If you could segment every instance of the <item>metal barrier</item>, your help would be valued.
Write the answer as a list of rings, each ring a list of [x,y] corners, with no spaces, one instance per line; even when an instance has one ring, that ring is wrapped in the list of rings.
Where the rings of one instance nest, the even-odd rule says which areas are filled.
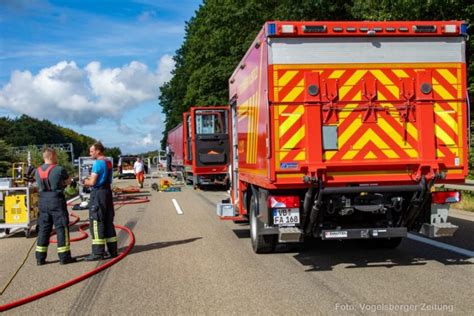
[[[466,179],[465,184],[435,184],[435,187],[438,188],[442,188],[455,190],[468,191],[474,192],[474,180]]]

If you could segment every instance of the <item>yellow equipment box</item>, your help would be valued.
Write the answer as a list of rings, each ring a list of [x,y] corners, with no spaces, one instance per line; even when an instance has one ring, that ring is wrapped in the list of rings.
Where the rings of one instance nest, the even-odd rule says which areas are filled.
[[[29,219],[28,218],[28,211],[26,203],[26,194],[19,194],[17,195],[10,195],[5,197],[5,223],[9,224],[13,224],[28,223]]]

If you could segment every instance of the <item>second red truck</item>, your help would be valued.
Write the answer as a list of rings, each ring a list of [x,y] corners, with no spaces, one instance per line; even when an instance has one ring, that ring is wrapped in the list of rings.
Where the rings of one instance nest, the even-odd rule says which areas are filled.
[[[228,166],[230,161],[229,152],[229,108],[224,106],[214,106],[212,107],[191,107],[188,112],[183,113],[183,121],[168,133],[167,141],[173,154],[172,161],[172,166],[173,170],[182,171],[187,182],[193,184],[194,188],[211,185],[220,185],[229,186]]]

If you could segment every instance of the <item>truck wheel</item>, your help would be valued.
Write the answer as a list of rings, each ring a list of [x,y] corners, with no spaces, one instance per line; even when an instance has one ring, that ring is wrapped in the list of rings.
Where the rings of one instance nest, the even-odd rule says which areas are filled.
[[[276,244],[276,235],[261,235],[259,234],[263,228],[263,224],[258,218],[256,214],[256,209],[257,197],[253,196],[252,195],[250,203],[250,233],[251,237],[252,247],[255,253],[270,253],[274,251]]]

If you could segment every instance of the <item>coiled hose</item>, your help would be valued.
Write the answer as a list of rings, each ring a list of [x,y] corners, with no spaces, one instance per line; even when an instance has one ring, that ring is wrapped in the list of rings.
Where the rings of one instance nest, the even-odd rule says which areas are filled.
[[[28,303],[57,292],[82,281],[110,267],[120,261],[130,253],[135,243],[135,238],[132,230],[124,226],[118,225],[114,225],[116,228],[126,232],[129,237],[129,243],[126,249],[116,257],[102,265],[81,275],[70,280],[32,295],[0,306],[0,312],[2,312]],[[149,202],[149,198],[140,198],[129,196],[123,198],[119,198],[114,201],[114,205],[123,205],[144,203]],[[84,223],[79,228],[81,235],[70,239],[71,242],[83,240],[87,238],[88,234],[83,230],[90,225],[88,223]],[[79,222],[80,218],[77,214],[71,212],[69,215],[75,219],[70,222],[69,226],[73,226]],[[56,239],[50,239],[50,243],[57,243]],[[52,235],[56,234],[54,231]]]

